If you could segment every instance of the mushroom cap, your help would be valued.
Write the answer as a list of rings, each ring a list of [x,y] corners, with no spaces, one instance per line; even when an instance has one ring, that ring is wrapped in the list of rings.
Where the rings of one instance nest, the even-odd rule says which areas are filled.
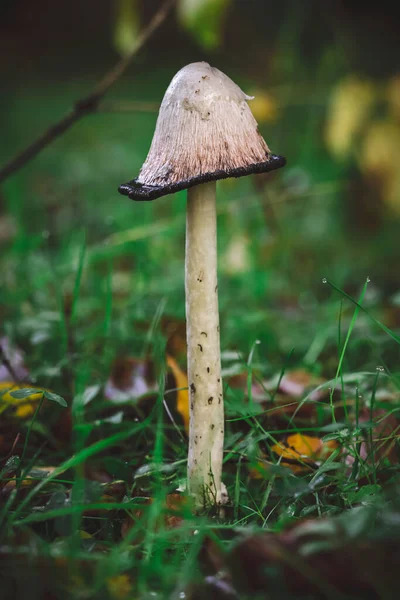
[[[150,150],[137,178],[119,187],[119,192],[135,200],[150,200],[209,181],[270,171],[286,165],[284,157],[272,154],[258,130],[257,123],[246,101],[253,99],[248,96],[225,74],[205,62],[197,62],[185,66],[173,78],[163,98]]]

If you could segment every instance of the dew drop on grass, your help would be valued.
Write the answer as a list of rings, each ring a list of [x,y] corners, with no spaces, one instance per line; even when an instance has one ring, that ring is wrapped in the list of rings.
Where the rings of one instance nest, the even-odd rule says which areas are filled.
[[[367,275],[366,281],[368,284],[371,280],[369,276],[368,277]]]
[[[322,281],[323,284],[326,284],[327,283],[327,279],[325,278],[323,278]]]
[[[385,370],[383,366],[377,366],[376,368],[376,372],[377,371],[382,373],[386,371]]]

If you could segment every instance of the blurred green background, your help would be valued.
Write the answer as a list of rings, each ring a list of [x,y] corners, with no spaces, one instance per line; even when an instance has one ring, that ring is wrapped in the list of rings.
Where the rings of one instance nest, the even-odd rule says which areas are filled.
[[[0,319],[3,334],[22,339],[40,376],[52,379],[57,361],[62,361],[68,346],[65,324],[80,259],[84,254],[84,271],[76,311],[78,352],[98,363],[99,374],[117,352],[143,353],[143,336],[135,328],[136,322],[153,319],[158,310],[177,319],[184,317],[184,266],[185,191],[150,203],[134,203],[118,194],[117,185],[137,176],[151,142],[159,104],[171,78],[185,64],[203,59],[223,71],[255,98],[250,104],[271,151],[286,156],[288,166],[274,174],[222,181],[218,185],[221,332],[223,349],[247,352],[256,339],[260,339],[264,358],[278,365],[294,346],[298,360],[313,364],[330,340],[335,343],[340,296],[321,281],[326,277],[355,297],[369,276],[366,304],[390,328],[400,324],[399,245],[400,183],[400,54],[398,9],[390,2],[294,0],[178,0],[176,7],[105,98],[98,112],[81,120],[3,184],[0,193]],[[108,69],[134,45],[139,30],[163,3],[153,0],[1,0],[0,5],[1,140],[0,166],[31,142],[90,90]],[[353,366],[379,360],[371,349],[356,347]]]

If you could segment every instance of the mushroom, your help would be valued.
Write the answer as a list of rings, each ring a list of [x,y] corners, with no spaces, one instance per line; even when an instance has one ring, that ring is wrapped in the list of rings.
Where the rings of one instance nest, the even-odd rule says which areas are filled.
[[[270,171],[285,165],[285,158],[271,153],[266,143],[258,131],[257,124],[247,103],[250,98],[225,74],[205,62],[186,65],[173,78],[162,101],[152,143],[147,157],[137,178],[119,187],[119,192],[134,200],[151,200],[188,188],[187,201],[185,281],[190,415],[188,464],[188,489],[197,508],[221,503],[221,483],[224,431],[223,389],[221,371],[217,273],[216,200],[216,180]]]

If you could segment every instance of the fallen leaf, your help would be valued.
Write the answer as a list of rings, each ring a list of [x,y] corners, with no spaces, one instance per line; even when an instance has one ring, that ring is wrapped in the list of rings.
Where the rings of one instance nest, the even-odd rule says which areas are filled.
[[[177,493],[167,495],[155,524],[155,530],[159,529],[163,527],[167,529],[174,529],[180,526],[188,514],[191,514],[189,502],[187,496]],[[130,516],[125,519],[121,528],[121,535],[124,539],[134,524],[139,520],[143,518],[143,509],[139,509],[132,512]],[[149,507],[154,502],[154,498],[148,498],[143,506]]]
[[[145,360],[128,357],[126,358],[119,358],[114,362],[111,375],[105,386],[105,397],[115,403],[125,403],[130,400],[136,401],[136,405],[146,413],[146,402],[150,407],[152,398],[151,393],[157,393],[158,385],[155,376],[155,365],[149,358]],[[189,410],[188,385],[187,375],[182,370],[175,359],[168,354],[166,360],[168,369],[172,376],[168,381],[168,385],[165,391],[165,399],[171,416],[180,416],[187,432],[189,427]],[[168,391],[173,389],[177,391],[173,394]]]
[[[320,399],[327,394],[326,390],[312,390],[326,381],[324,378],[318,377],[303,369],[297,369],[295,370],[286,372],[283,376],[279,384],[279,391],[294,398],[301,398],[309,393],[310,395],[310,399],[315,401]]]
[[[172,356],[167,355],[167,364],[171,370],[175,378],[177,391],[176,406],[177,411],[182,417],[185,429],[188,433],[189,429],[189,405],[188,382],[187,374],[182,371],[176,361]]]
[[[38,480],[44,479],[50,475],[57,467],[50,466],[48,467],[33,467],[29,472],[20,482],[20,489],[25,489],[30,487],[38,482]],[[16,487],[17,483],[16,477],[14,477],[6,482],[2,488],[0,494],[1,498],[7,498],[10,494]]]
[[[157,383],[155,377],[154,366],[152,361],[133,358],[131,357],[119,357],[113,363],[110,377],[105,386],[105,397],[115,403],[126,402],[130,400],[135,400],[148,393],[157,390]]]
[[[0,382],[9,381],[15,375],[18,381],[27,379],[29,374],[24,364],[24,355],[22,351],[14,346],[7,337],[0,338]],[[11,373],[9,368],[7,365],[11,367]],[[1,354],[5,355],[1,358]]]
[[[324,442],[319,438],[297,433],[288,436],[285,441],[272,445],[271,450],[281,458],[280,464],[286,466],[294,472],[300,472],[314,466],[317,461],[326,460],[339,445],[335,440]]]
[[[23,420],[33,415],[42,396],[45,391],[45,388],[34,387],[22,384],[17,384],[11,381],[0,382],[0,414],[8,410],[12,411],[14,417]],[[12,393],[28,389],[32,392],[28,394],[23,394],[23,397],[14,397]]]
[[[187,350],[186,335],[186,322],[185,320],[163,315],[160,321],[161,330],[166,338],[166,352],[176,358],[186,357]]]
[[[372,419],[373,424],[372,432],[372,436],[361,442],[358,452],[360,459],[368,464],[373,465],[375,469],[380,467],[386,460],[391,464],[398,464],[397,451],[398,440],[400,435],[400,424],[394,414],[381,409],[378,409],[373,412]],[[360,424],[371,422],[371,415],[369,409],[365,408],[360,411],[359,420]],[[353,466],[356,457],[349,453],[346,457],[346,465]]]
[[[108,591],[112,598],[116,600],[123,600],[131,597],[132,591],[132,584],[130,578],[127,574],[122,574],[111,577],[107,579],[107,585]]]

